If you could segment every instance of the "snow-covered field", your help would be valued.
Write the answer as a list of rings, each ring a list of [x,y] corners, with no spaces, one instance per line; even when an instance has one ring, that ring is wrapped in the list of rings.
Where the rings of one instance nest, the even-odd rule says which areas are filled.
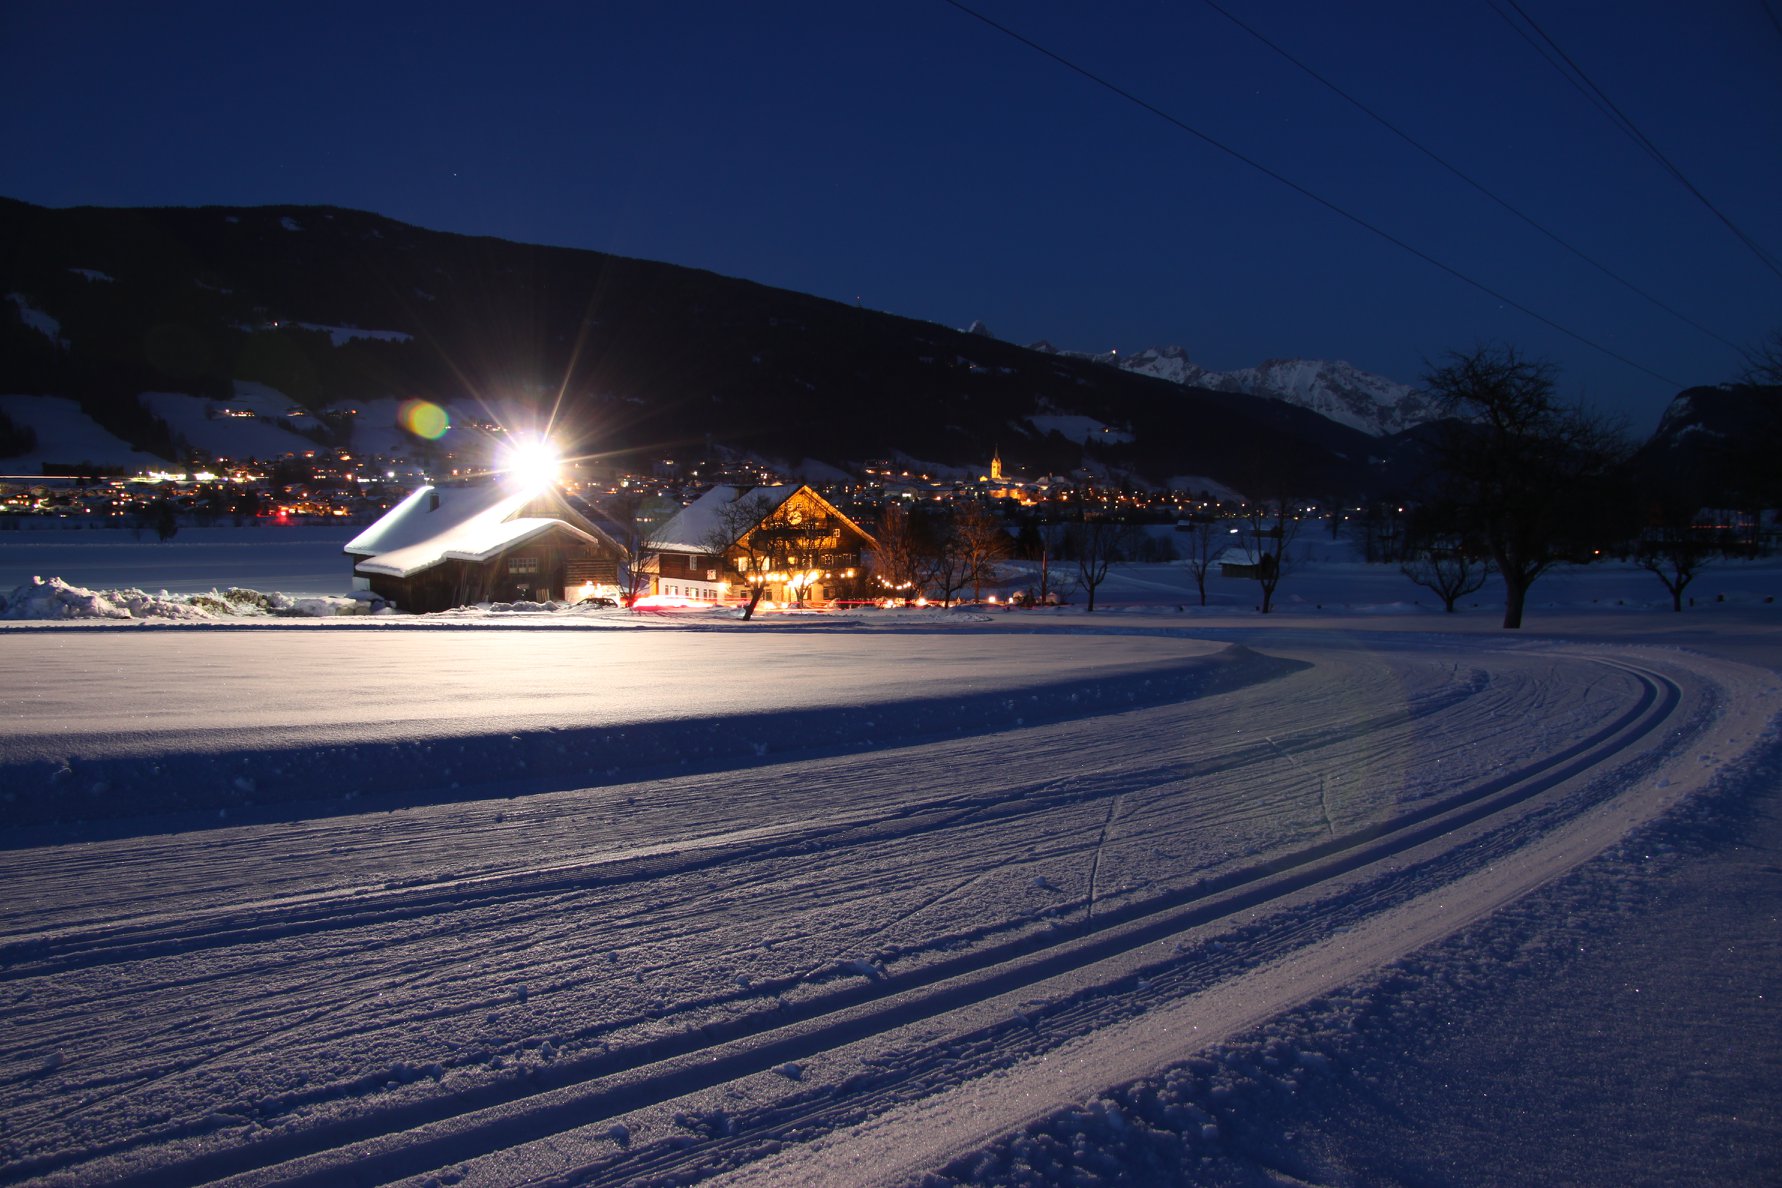
[[[1522,633],[1499,632],[1490,600],[1448,617],[1395,573],[1347,563],[1334,551],[1284,580],[1280,615],[1253,615],[1248,583],[1219,582],[1214,607],[1194,606],[1180,567],[1128,567],[1097,596],[1106,612],[966,610],[772,616],[494,610],[440,616],[0,623],[0,1181],[186,1183],[1222,1183],[1771,1183],[1781,1156],[1782,634],[1775,564],[1710,569],[1689,612],[1671,615],[1652,576],[1610,567],[1543,578]],[[11,538],[0,542],[0,592],[36,573],[83,585],[166,586],[102,543],[19,575]],[[246,552],[180,577],[186,588],[279,587]]]

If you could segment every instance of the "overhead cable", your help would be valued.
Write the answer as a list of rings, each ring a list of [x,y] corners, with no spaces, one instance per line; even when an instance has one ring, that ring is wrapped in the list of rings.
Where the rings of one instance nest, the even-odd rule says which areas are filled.
[[[1768,268],[1782,279],[1782,265],[1749,235],[1718,208],[1638,127],[1547,33],[1513,0],[1503,0],[1553,53],[1542,52],[1542,57],[1595,103],[1615,125],[1697,199],[1723,224]],[[1527,40],[1528,36],[1495,1],[1491,0],[1492,9]]]
[[[944,0],[950,6],[1157,117],[1215,149],[1265,175],[1328,210],[1475,289],[1582,344],[1677,389],[1686,386],[1533,309],[1397,237],[1382,228],[1187,123],[1177,117],[966,5],[962,0]]]
[[[1555,243],[1645,300],[1705,335],[1739,351],[1741,346],[1676,309],[1594,258],[1508,201],[1419,141],[1213,0],[1204,0],[1207,6],[1437,164]]]

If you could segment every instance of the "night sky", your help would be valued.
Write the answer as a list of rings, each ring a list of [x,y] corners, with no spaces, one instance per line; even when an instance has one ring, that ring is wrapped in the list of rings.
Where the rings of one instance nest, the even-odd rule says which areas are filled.
[[[9,0],[0,11],[0,194],[50,206],[326,204],[367,210],[432,229],[599,250],[683,264],[959,327],[980,319],[1001,339],[1096,351],[1180,344],[1204,367],[1241,368],[1271,357],[1333,357],[1411,383],[1444,351],[1497,340],[1559,364],[1563,394],[1623,413],[1642,436],[1678,388],[1734,378],[1745,347],[1782,326],[1782,2],[1766,0],[1510,0],[1221,2],[1235,17],[1569,244],[1676,311],[1666,312],[1487,198],[1202,1],[1098,4],[975,0],[973,9],[1487,287],[1487,294],[943,0],[884,3],[169,4]],[[1533,48],[1543,32],[1692,185],[1768,254],[1768,263]],[[1626,358],[1618,360],[1513,307],[1518,304]]]

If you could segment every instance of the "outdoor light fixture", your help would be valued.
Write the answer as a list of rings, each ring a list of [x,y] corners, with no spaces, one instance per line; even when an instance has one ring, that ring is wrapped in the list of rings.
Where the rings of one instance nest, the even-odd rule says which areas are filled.
[[[561,458],[555,446],[541,435],[515,437],[504,445],[500,468],[509,483],[519,489],[529,492],[540,491],[557,481]]]

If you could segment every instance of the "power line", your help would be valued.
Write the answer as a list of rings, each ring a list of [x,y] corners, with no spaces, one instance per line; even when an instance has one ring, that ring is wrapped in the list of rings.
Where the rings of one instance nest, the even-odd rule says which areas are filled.
[[[1475,289],[1582,344],[1677,389],[1686,386],[1538,312],[1397,237],[1387,231],[1117,85],[964,4],[961,0],[944,0],[950,6],[1157,117],[1193,137],[1265,175],[1306,198]]]
[[[1543,52],[1542,56],[1561,73],[1587,94],[1615,125],[1692,194],[1722,223],[1768,268],[1782,279],[1782,266],[1751,237],[1727,216],[1683,174],[1579,66],[1514,0],[1503,0],[1552,51],[1551,55]],[[1513,28],[1517,28],[1515,23],[1494,0],[1490,0],[1493,10]],[[1553,55],[1566,64],[1562,69]]]
[[[1213,0],[1204,0],[1207,6],[1437,164],[1555,243],[1645,300],[1705,335],[1739,351],[1741,346],[1681,312],[1592,257],[1472,177],[1375,111]]]

